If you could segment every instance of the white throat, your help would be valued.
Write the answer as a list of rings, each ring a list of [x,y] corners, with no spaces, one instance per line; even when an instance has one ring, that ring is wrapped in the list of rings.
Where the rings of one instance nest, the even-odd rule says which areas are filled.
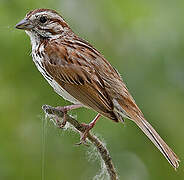
[[[26,35],[27,33],[30,38],[32,47],[32,50],[35,50],[40,43],[40,37],[35,33],[31,31],[27,31],[26,29],[25,33],[26,31]]]

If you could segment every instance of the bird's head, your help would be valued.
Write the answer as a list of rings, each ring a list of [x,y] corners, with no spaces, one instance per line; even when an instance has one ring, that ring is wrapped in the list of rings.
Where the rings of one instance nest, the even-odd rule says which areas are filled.
[[[16,23],[16,28],[19,29],[25,30],[26,32],[29,36],[40,36],[44,38],[51,38],[57,35],[63,34],[62,33],[70,30],[69,26],[67,24],[64,20],[56,11],[48,9],[37,9],[32,11],[31,11],[25,15],[27,16],[17,24]]]

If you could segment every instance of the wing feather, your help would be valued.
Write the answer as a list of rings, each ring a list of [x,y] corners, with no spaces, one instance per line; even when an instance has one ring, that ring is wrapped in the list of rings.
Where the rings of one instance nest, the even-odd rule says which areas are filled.
[[[79,55],[77,56],[75,55],[75,51],[67,50],[66,47],[56,45],[57,44],[51,45],[46,47],[49,53],[43,62],[43,65],[47,71],[54,79],[63,88],[71,95],[80,102],[86,106],[95,110],[105,116],[116,121],[118,121],[113,111],[113,104],[105,89],[102,79],[101,80],[94,68],[89,65],[82,57],[80,60],[80,64],[75,62],[75,57],[79,59]],[[57,48],[54,48],[55,45]],[[57,49],[57,53],[55,52]]]

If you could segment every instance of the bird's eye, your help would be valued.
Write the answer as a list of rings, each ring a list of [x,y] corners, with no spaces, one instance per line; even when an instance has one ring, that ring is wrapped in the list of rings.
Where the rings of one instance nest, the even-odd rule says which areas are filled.
[[[40,18],[40,22],[43,23],[44,23],[48,20],[47,19],[45,16],[41,16]]]

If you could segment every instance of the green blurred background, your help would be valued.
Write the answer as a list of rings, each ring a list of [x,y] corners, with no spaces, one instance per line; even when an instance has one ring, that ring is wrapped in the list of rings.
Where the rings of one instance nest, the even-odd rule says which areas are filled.
[[[95,154],[91,154],[91,150],[83,146],[77,147],[73,145],[79,141],[79,135],[71,132],[64,132],[56,128],[52,123],[48,121],[47,127],[43,129],[44,114],[41,109],[42,104],[49,104],[54,106],[70,104],[57,95],[40,74],[32,62],[30,40],[25,33],[14,28],[15,24],[21,20],[28,11],[37,8],[51,8],[60,12],[76,33],[90,42],[103,53],[106,58],[118,69],[137,103],[144,113],[146,117],[181,159],[181,165],[176,173],[161,154],[137,127],[133,122],[126,120],[125,125],[114,123],[107,119],[103,118],[99,121],[93,131],[103,137],[109,149],[121,180],[153,180],[157,179],[178,180],[184,179],[183,163],[184,159],[184,133],[183,129],[184,125],[184,39],[184,0],[169,0],[165,1],[159,0],[150,1],[144,0],[103,0],[99,1],[77,0],[0,0],[0,127],[0,180],[24,179],[29,180],[35,179],[54,180],[89,180],[99,173],[100,165],[99,160],[91,161],[88,154],[94,158]],[[80,109],[72,112],[80,122],[88,122],[93,119],[96,113],[86,109]],[[43,146],[43,131],[45,131],[45,146]]]

